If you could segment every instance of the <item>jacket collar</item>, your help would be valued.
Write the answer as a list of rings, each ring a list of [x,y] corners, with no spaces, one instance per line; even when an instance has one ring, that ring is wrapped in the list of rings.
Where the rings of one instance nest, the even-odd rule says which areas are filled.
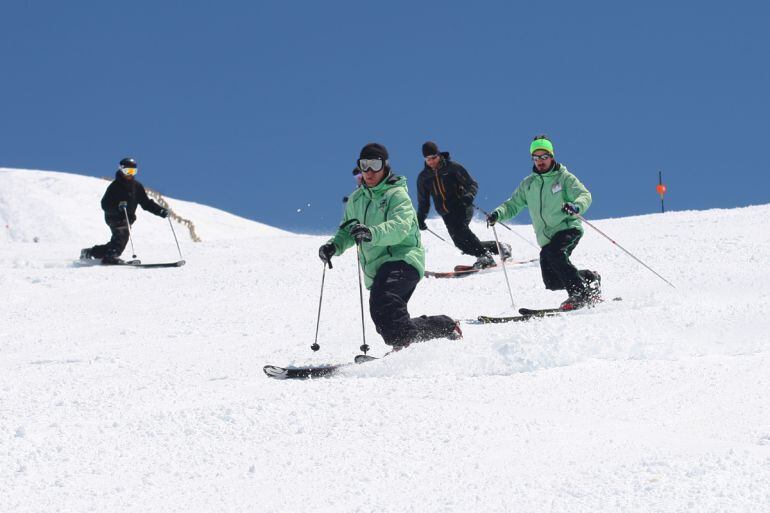
[[[533,163],[532,173],[538,176],[554,176],[552,175],[561,170],[561,164],[555,161],[554,161],[550,169],[542,173],[538,172],[536,167]]]

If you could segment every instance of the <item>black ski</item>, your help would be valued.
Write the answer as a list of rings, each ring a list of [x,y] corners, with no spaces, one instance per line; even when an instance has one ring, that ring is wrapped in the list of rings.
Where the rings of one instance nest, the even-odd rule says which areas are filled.
[[[90,259],[86,260],[80,259],[82,260],[76,260],[73,265],[77,267],[84,267],[107,266],[134,266],[141,265],[141,260],[133,260],[123,261],[115,263],[103,263],[98,259]]]
[[[505,317],[480,316],[477,318],[478,322],[483,324],[494,323],[521,322],[528,321],[534,318],[550,317],[560,315],[560,314],[583,310],[584,308],[573,310],[564,310],[560,308],[532,309],[524,308],[520,308],[518,312],[522,315],[517,316]],[[615,297],[610,301],[622,301],[621,297]]]
[[[281,367],[270,365],[264,365],[263,370],[268,377],[281,380],[290,379],[310,379],[324,377],[330,377],[337,373],[340,369],[353,365],[363,363],[377,359],[378,358],[366,355],[358,355],[354,358],[354,362],[349,362],[338,364],[330,364],[314,366],[288,367]]]
[[[540,311],[539,313],[515,316],[505,317],[479,316],[477,319],[478,322],[484,324],[518,322],[523,322],[531,320],[534,318],[538,318],[558,315],[564,312],[559,309],[554,309],[554,311]]]

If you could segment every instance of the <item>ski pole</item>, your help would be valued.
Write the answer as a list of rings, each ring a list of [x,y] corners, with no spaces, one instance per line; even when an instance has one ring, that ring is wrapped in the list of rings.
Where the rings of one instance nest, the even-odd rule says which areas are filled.
[[[361,311],[363,344],[359,347],[364,354],[368,353],[369,347],[366,342],[365,327],[364,307],[363,303],[362,280],[361,273],[362,275],[361,266],[361,249],[360,244],[357,244],[357,252],[358,260],[357,264],[358,270],[358,274],[359,290]]]
[[[167,216],[172,233],[174,237],[179,254],[181,260],[179,261],[184,260],[181,251],[176,234],[171,221],[170,216]]]
[[[325,277],[326,267],[327,269],[326,263],[324,263],[322,278],[321,289],[317,317],[317,323],[314,342],[311,348],[313,351],[317,351],[320,349],[320,345],[317,343],[320,324],[321,308],[322,306]],[[333,268],[331,262],[329,262],[329,269]]]
[[[439,235],[429,228],[426,227],[426,230],[442,241],[445,242],[447,242],[444,238]]]
[[[507,286],[511,300],[512,306],[515,311],[515,303],[513,297],[509,280],[506,269],[505,264],[501,256],[500,263],[503,270]],[[492,225],[493,232],[495,237],[495,242],[496,240],[499,255],[502,255],[501,247],[496,230],[495,225]]]
[[[136,255],[134,246],[132,238],[132,236],[129,219],[126,208],[123,209],[126,218],[129,235],[129,239],[131,243],[132,249],[132,258],[136,259]]]
[[[530,241],[513,230],[509,226],[498,220],[496,223],[501,225],[506,228],[519,238],[523,240],[528,244],[533,247],[535,247],[540,252],[540,248],[536,246]],[[479,207],[474,203],[473,206],[478,210],[486,216],[490,215],[485,210]]]
[[[579,213],[575,213],[574,215],[589,226],[595,230],[610,241],[640,264],[646,268],[657,276],[673,288],[677,288],[674,285],[639,259],[628,251],[607,235],[587,220],[581,215]]]

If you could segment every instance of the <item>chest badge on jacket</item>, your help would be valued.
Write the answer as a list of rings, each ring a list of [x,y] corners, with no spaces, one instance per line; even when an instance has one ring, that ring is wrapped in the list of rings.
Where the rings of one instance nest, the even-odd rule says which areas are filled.
[[[382,212],[384,212],[386,210],[387,204],[387,199],[382,199],[379,204],[378,207],[378,209]]]
[[[555,182],[557,183],[554,183],[551,189],[553,194],[555,194],[562,191],[562,186],[559,182]]]

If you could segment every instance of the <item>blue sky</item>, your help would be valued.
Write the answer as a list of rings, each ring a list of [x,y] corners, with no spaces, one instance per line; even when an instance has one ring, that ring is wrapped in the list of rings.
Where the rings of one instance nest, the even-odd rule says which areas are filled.
[[[534,135],[545,132],[553,139],[557,156],[594,194],[588,218],[614,217],[659,211],[655,185],[661,168],[668,188],[667,208],[675,210],[741,206],[770,201],[770,178],[762,163],[770,131],[769,7],[763,2],[586,2],[259,2],[237,1],[28,2],[4,0],[0,8],[0,166],[71,171],[94,176],[111,176],[119,159],[130,154],[140,161],[140,181],[170,196],[212,205],[272,225],[305,232],[331,232],[339,221],[343,199],[354,187],[351,171],[361,146],[375,140],[388,146],[394,171],[407,176],[414,197],[416,175],[422,167],[420,145],[429,138],[467,167],[480,183],[479,205],[494,209],[530,171],[528,144]]]

